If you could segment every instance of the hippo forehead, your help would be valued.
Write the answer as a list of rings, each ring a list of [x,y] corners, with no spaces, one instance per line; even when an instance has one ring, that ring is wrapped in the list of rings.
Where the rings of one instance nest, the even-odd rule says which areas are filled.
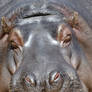
[[[60,24],[64,23],[62,18],[60,17],[62,16],[56,15],[51,15],[49,16],[43,16],[32,18],[28,18],[21,20],[19,20],[17,24],[19,26],[17,26],[20,30],[20,31],[23,36],[24,43],[25,42],[26,42],[30,36],[31,35],[36,32],[42,31],[43,35],[46,31],[54,37],[56,37],[57,30]]]

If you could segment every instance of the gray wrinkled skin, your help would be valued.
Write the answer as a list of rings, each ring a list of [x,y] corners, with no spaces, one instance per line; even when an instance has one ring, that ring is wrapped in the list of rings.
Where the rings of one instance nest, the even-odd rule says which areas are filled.
[[[30,27],[26,29],[33,28],[31,33],[28,34],[32,34],[32,37],[30,41],[30,44],[26,46],[26,43],[24,46],[24,53],[23,62],[18,70],[14,75],[12,78],[11,84],[10,87],[11,92],[83,92],[82,89],[81,85],[75,70],[68,64],[66,62],[62,56],[62,53],[60,51],[62,50],[59,44],[60,43],[55,43],[51,42],[51,36],[49,32],[50,31],[52,30],[47,29],[49,30],[45,30],[50,27],[48,26],[49,27],[44,26],[46,25],[45,23],[40,25],[38,24],[35,28],[30,25]],[[61,76],[60,79],[61,82],[59,82],[59,81],[52,85],[49,81],[50,79],[50,73],[55,72],[59,72]],[[25,80],[26,76],[33,76],[36,83],[35,86],[28,84]],[[50,23],[53,25],[51,22]],[[43,27],[45,28],[42,28]]]
[[[89,19],[90,21],[88,21],[89,25],[92,26],[91,23],[92,17],[91,20],[90,18],[85,16],[92,16],[91,11],[89,15],[90,8],[89,7],[87,8],[88,5],[84,3],[82,7],[81,2],[85,2],[82,0],[37,0],[16,0],[8,0],[10,1],[5,0],[6,3],[2,3],[5,1],[1,0],[0,3],[0,17],[5,16],[9,17],[15,12],[19,12],[19,15],[15,22],[17,28],[21,30],[20,31],[23,36],[24,44],[23,51],[24,51],[22,60],[19,62],[23,61],[22,62],[19,68],[15,73],[12,78],[10,85],[10,91],[13,92],[83,92],[81,84],[76,72],[64,59],[64,58],[61,52],[62,50],[59,43],[57,42],[56,41],[56,36],[57,30],[60,24],[64,23],[63,19],[63,15],[62,15],[56,10],[52,8],[52,4],[55,3],[59,4],[64,4],[76,10],[80,13],[85,7],[85,11],[84,13],[83,11],[81,15],[87,20]],[[64,81],[60,82],[55,83],[57,84],[51,85],[49,82],[50,77],[50,73],[54,71],[59,72],[60,74],[60,79]],[[26,83],[25,80],[24,80],[27,75],[31,75],[35,76],[34,79],[36,81],[36,85],[34,86],[32,86]],[[13,67],[15,66],[14,63],[10,63],[10,61],[11,61],[15,62],[11,59],[11,56],[10,51],[8,52],[9,66]],[[45,14],[41,16],[37,16],[41,13]],[[90,0],[88,4],[91,6],[91,0]],[[29,44],[26,44],[27,41],[29,41]],[[32,36],[31,38],[29,37]],[[31,39],[30,41],[28,40]],[[35,14],[35,18],[34,16]]]

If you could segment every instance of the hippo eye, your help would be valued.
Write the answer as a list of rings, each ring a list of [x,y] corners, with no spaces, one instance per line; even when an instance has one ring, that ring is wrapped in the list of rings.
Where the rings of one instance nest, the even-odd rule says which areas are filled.
[[[49,79],[50,84],[58,82],[61,78],[61,76],[59,72],[52,72],[50,75],[50,81]]]
[[[29,76],[25,77],[25,79],[26,83],[30,85],[31,86],[35,86],[36,82],[35,84],[35,78],[34,80],[33,76]]]

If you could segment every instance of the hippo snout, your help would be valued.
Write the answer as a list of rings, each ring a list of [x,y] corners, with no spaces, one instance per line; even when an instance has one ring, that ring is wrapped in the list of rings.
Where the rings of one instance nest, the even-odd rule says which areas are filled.
[[[68,75],[68,73],[64,71],[53,70],[49,72],[48,72],[44,74],[45,73],[39,73],[39,75],[34,72],[28,73],[21,73],[21,76],[17,75],[21,72],[18,71],[18,73],[14,75],[11,81],[10,92],[83,92],[82,89],[80,82],[77,76],[75,75],[77,74],[71,71],[71,74],[73,75]]]
[[[63,76],[61,76],[60,72],[54,71],[54,72],[49,73],[49,75],[48,75],[48,79],[46,80],[45,78],[42,78],[41,80],[39,80],[38,81],[36,80],[36,76],[34,74],[31,73],[30,75],[25,76],[24,81],[26,83],[26,85],[32,86],[35,87],[36,86],[39,85],[39,86],[42,86],[43,87],[46,86],[46,82],[48,82],[49,83],[49,85],[55,85],[55,83],[60,83],[60,84],[63,84]],[[42,80],[42,79],[44,79]]]
[[[31,72],[31,73],[24,74],[26,73],[21,74],[21,76],[16,75],[12,78],[11,83],[12,87],[11,85],[11,89],[14,89],[14,91],[12,90],[11,92],[17,92],[15,91],[20,92],[22,92],[20,91],[25,92],[31,92],[32,89],[32,92],[49,92],[51,89],[52,91],[51,92],[55,91],[56,92],[58,91],[56,90],[59,90],[62,86],[64,81],[63,77],[60,72],[56,71],[52,71],[46,75],[42,74],[44,75],[38,75]]]

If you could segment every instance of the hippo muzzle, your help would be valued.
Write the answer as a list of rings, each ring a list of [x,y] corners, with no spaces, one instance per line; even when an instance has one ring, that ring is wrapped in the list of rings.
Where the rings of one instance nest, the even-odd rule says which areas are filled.
[[[62,68],[60,71],[61,66],[57,65],[57,64],[49,63],[47,67],[45,70],[45,72],[43,68],[41,71],[42,66],[45,67],[46,67],[44,64],[41,64],[40,68],[39,66],[38,68],[38,64],[33,65],[30,67],[34,68],[34,67],[39,69],[35,69],[33,70],[35,71],[31,72],[32,68],[28,73],[27,68],[24,70],[21,71],[23,72],[18,71],[17,74],[14,75],[11,81],[10,90],[10,92],[85,92],[82,89],[82,87],[80,83],[80,81],[75,71],[71,68],[69,69],[68,67],[68,70],[64,70],[64,72]],[[59,67],[57,69],[56,65],[57,66]],[[53,68],[51,71],[52,66]]]

